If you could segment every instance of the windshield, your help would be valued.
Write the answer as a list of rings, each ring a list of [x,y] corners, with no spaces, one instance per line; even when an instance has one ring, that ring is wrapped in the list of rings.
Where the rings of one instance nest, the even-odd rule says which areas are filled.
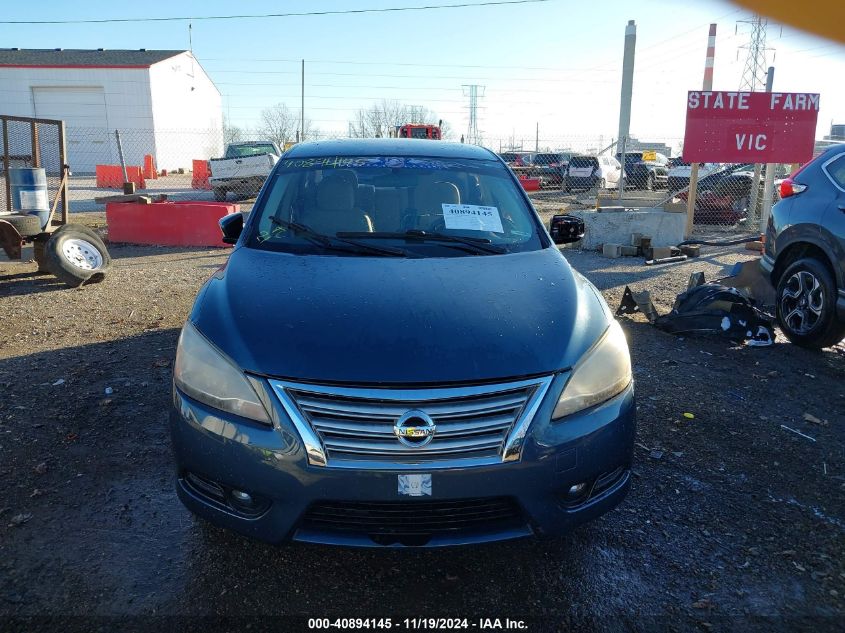
[[[532,161],[536,165],[547,165],[559,163],[563,160],[565,160],[562,155],[556,154],[537,154]]]
[[[270,154],[275,154],[276,150],[272,144],[269,143],[263,144],[230,145],[227,149],[226,154],[226,158],[241,158],[255,155]]]
[[[626,164],[631,164],[643,161],[643,154],[638,152],[626,152],[625,156],[625,160]],[[621,159],[621,153],[617,153],[616,157],[617,161]]]
[[[507,168],[497,161],[386,156],[368,157],[334,157],[282,160],[271,176],[260,201],[252,213],[247,245],[256,248],[306,254],[340,254],[329,251],[301,229],[291,229],[292,222],[328,238],[353,238],[359,243],[398,248],[412,256],[454,256],[535,250],[544,247],[535,215]],[[488,248],[469,248],[466,242],[482,244]]]
[[[594,157],[573,157],[570,162],[568,166],[575,168],[594,168],[598,166],[598,160]]]

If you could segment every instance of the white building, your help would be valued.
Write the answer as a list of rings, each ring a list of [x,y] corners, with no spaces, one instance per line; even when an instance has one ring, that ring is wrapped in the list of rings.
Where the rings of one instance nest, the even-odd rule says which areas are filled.
[[[127,165],[143,165],[143,155],[152,154],[159,169],[190,168],[192,159],[205,159],[221,155],[223,146],[221,95],[199,63],[188,50],[120,50],[0,49],[0,114],[65,120],[68,161],[74,173],[93,172],[96,164],[119,164],[114,131],[118,129]],[[45,152],[44,161],[51,160]]]

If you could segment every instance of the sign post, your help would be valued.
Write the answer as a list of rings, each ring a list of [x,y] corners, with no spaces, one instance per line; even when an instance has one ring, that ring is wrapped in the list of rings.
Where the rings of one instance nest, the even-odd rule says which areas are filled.
[[[759,163],[755,163],[750,196],[749,208],[751,217],[756,219],[757,215],[758,201],[760,192],[759,187],[761,179],[761,171],[762,165]],[[770,93],[773,87],[773,83],[774,67],[769,67],[767,74],[766,88],[765,92]]]
[[[685,236],[688,240],[692,235],[694,219],[694,212],[697,194],[699,164],[695,161],[691,166],[687,205],[687,220],[685,230]],[[717,24],[710,24],[708,39],[708,43],[703,82],[701,87],[705,91],[711,91],[713,82],[713,69],[715,53],[715,41]]]
[[[763,198],[760,217],[760,230],[761,234],[765,234],[768,221],[770,215],[773,198],[774,172],[776,167],[776,163],[767,163],[766,168],[763,191]],[[768,67],[766,92],[771,93],[773,86],[774,67]],[[755,181],[753,192],[756,198],[759,181]],[[752,207],[756,212],[756,205]]]

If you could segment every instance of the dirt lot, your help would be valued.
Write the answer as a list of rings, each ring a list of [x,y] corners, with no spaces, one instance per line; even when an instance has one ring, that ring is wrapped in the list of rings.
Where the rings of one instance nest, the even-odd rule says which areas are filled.
[[[190,516],[174,496],[166,419],[176,338],[199,286],[226,257],[224,250],[114,246],[112,274],[101,284],[72,291],[34,274],[35,265],[0,262],[0,485],[0,616],[240,615],[536,617],[531,630],[559,630],[561,618],[590,622],[596,630],[808,630],[835,630],[845,612],[845,349],[809,353],[780,340],[770,348],[748,348],[709,338],[678,338],[656,331],[639,318],[623,322],[632,347],[638,393],[639,433],[632,493],[620,508],[560,541],[527,541],[451,551],[354,551],[311,546],[271,547],[213,528]],[[571,263],[601,288],[614,307],[625,284],[652,289],[659,309],[667,310],[692,271],[703,270],[712,279],[727,265],[750,258],[746,251],[708,248],[704,257],[691,263],[645,268],[635,259],[607,260],[593,253],[566,251]],[[53,629],[55,623],[35,619],[25,629]],[[102,214],[84,214],[87,224],[103,225]]]

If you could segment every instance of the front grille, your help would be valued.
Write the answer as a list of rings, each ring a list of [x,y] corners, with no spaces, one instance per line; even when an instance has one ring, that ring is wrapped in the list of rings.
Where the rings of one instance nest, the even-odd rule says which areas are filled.
[[[514,499],[507,497],[437,501],[366,502],[346,501],[321,501],[310,506],[303,517],[301,527],[314,530],[352,532],[371,535],[425,535],[449,533],[464,531],[497,531],[525,524],[519,508]]]
[[[402,466],[437,466],[438,462],[452,466],[459,462],[474,464],[501,462],[508,451],[509,442],[521,438],[550,382],[548,378],[531,381],[460,388],[415,389],[367,389],[320,387],[270,381],[303,437],[312,463],[316,465],[361,467],[364,462],[371,468]],[[404,414],[414,410],[426,413],[437,428],[429,441],[401,442],[394,432],[394,426]],[[309,435],[317,445],[309,447]]]

